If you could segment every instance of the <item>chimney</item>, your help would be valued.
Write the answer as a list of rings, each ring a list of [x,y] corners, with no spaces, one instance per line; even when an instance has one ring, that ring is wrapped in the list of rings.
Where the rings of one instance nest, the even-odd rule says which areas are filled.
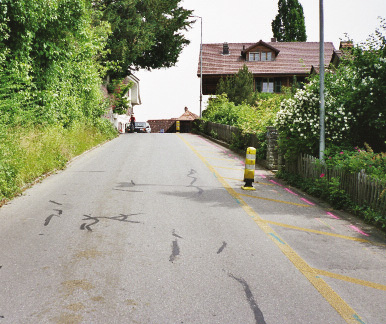
[[[274,38],[271,38],[271,42],[277,42],[277,41],[276,37],[272,37]]]
[[[229,46],[227,42],[224,42],[223,45],[223,55],[229,55]]]
[[[188,110],[188,108],[186,107],[184,109],[186,113]]]

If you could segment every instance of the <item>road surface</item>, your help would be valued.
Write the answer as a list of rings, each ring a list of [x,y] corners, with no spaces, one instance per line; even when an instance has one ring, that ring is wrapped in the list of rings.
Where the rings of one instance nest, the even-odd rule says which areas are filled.
[[[297,191],[282,184],[269,171],[256,167],[256,191],[242,191],[244,158],[200,136],[189,134],[125,134],[73,160],[67,169],[49,177],[0,209],[0,324],[29,323],[134,323],[175,324],[183,323],[212,324],[353,323],[386,324],[386,239],[378,231],[341,212],[334,211]]]

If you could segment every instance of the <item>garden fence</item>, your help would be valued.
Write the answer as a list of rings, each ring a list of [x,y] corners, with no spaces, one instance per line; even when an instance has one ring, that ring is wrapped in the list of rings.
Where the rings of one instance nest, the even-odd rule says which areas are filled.
[[[386,215],[386,183],[384,182],[373,179],[362,170],[360,173],[350,173],[339,168],[326,168],[326,167],[316,163],[316,158],[309,155],[303,154],[298,157],[297,164],[287,165],[285,167],[288,172],[296,173],[305,178],[309,178],[316,179],[320,178],[322,174],[329,180],[332,178],[340,178],[340,189],[343,189],[349,196],[353,202],[360,206],[368,205],[373,209],[379,211],[382,215]]]

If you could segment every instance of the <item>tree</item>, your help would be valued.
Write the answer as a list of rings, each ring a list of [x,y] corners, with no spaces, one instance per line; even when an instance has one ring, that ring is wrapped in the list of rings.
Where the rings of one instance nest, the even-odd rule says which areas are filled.
[[[226,79],[221,78],[216,90],[216,94],[221,94],[225,93],[230,101],[238,105],[244,103],[244,102],[251,105],[255,104],[257,99],[256,94],[254,90],[253,80],[253,76],[251,72],[249,72],[248,68],[245,64],[238,72],[237,74],[226,77]]]
[[[304,16],[303,9],[302,5],[296,0],[279,0],[278,5],[278,13],[275,18],[271,23],[273,35],[278,41],[289,42],[303,42],[307,40]]]
[[[181,32],[188,29],[192,23],[188,19],[192,12],[179,6],[180,0],[98,0],[94,2],[94,8],[102,12],[102,20],[106,21],[110,23],[112,32],[108,39],[106,47],[109,53],[107,57],[109,66],[110,74],[113,78],[121,78],[127,73],[127,69],[137,69],[142,68],[149,69],[155,69],[163,67],[170,67],[175,64],[182,50],[189,42]]]
[[[96,59],[102,51],[107,37],[109,26],[103,22],[93,27],[91,17],[93,13],[89,0],[5,0],[0,2],[0,124],[14,125],[30,123],[45,124],[52,123],[69,126],[75,121],[87,119],[91,121],[97,121],[104,112],[103,105],[103,97],[100,90],[101,83],[100,72],[102,68]]]

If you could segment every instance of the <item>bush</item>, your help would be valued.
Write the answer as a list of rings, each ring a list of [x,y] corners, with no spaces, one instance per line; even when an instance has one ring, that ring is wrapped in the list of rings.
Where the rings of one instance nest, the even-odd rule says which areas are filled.
[[[359,146],[363,147],[365,142],[369,143],[377,153],[386,149],[386,103],[384,99],[386,95],[386,37],[382,34],[386,29],[385,20],[381,20],[381,29],[364,44],[354,47],[351,52],[346,52],[343,56],[339,66],[325,75],[325,144],[327,149],[338,145],[343,149]],[[319,151],[320,124],[319,115],[319,75],[312,77],[304,89],[297,91],[293,98],[283,101],[281,108],[277,115],[276,126],[280,134],[279,145],[286,158],[294,158],[300,153],[306,153],[317,156]]]
[[[358,173],[363,171],[372,178],[376,180],[386,181],[386,153],[374,153],[369,145],[365,143],[365,148],[361,148],[355,147],[351,149],[342,149],[339,147],[332,147],[325,151],[325,163],[327,167],[338,167],[350,173]]]
[[[227,95],[223,94],[210,99],[207,108],[203,113],[203,120],[227,125],[234,126],[240,129],[240,135],[234,137],[231,144],[235,148],[245,149],[249,139],[252,134],[258,138],[260,144],[257,148],[257,154],[259,158],[265,158],[266,150],[266,137],[267,127],[272,125],[281,102],[285,97],[284,95],[266,94],[259,95],[256,106],[251,106],[244,103],[239,106],[228,100]]]

